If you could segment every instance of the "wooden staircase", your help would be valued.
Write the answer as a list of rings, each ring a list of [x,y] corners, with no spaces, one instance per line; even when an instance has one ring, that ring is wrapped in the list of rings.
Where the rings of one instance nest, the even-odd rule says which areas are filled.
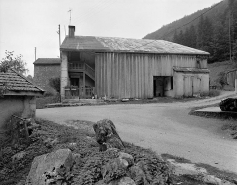
[[[89,65],[85,63],[85,74],[93,80],[95,81],[95,70],[89,66]]]
[[[69,66],[69,72],[85,72],[85,74],[93,80],[95,81],[95,70],[87,64],[85,63],[70,63]]]

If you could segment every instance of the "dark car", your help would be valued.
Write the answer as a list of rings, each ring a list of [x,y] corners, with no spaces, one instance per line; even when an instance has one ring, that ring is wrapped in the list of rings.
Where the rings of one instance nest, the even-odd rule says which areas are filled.
[[[233,111],[237,112],[237,98],[229,98],[222,100],[219,105],[221,110],[224,111]]]

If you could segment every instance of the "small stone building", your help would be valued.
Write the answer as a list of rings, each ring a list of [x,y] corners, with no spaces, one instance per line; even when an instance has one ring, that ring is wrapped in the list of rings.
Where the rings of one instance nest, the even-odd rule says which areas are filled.
[[[33,84],[22,75],[17,72],[16,71],[12,69],[5,73],[0,72],[0,139],[4,129],[4,124],[10,119],[13,114],[19,116],[23,118],[34,118],[35,116],[36,104],[36,96],[42,96],[44,92],[44,90],[38,87]]]
[[[51,92],[55,92],[55,90],[51,87],[49,85],[49,79],[52,78],[60,77],[60,71],[61,59],[59,58],[38,58],[34,63],[34,83],[38,86],[42,88],[47,91]]]

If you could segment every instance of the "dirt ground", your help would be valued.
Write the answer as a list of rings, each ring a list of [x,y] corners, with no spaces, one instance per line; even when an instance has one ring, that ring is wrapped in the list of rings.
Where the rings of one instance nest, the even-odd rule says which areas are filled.
[[[234,121],[232,120],[223,120],[206,118],[188,115],[191,107],[211,104],[221,101],[219,100],[225,96],[219,96],[221,97],[211,99],[196,101],[180,103],[131,104],[127,104],[92,106],[68,107],[36,110],[37,117],[47,119],[64,125],[69,123],[69,120],[86,120],[94,122],[106,118],[111,119],[115,124],[122,139],[124,140],[146,148],[150,148],[160,154],[166,153],[177,156],[186,158],[194,163],[205,163],[223,170],[237,173],[237,144],[236,140],[231,139],[229,135],[221,130],[221,127],[228,122]]]

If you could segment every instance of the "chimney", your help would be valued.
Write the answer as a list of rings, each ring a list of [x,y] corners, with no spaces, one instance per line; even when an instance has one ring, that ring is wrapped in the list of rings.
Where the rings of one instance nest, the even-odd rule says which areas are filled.
[[[73,26],[69,25],[69,38],[73,38],[75,35],[75,26]]]

